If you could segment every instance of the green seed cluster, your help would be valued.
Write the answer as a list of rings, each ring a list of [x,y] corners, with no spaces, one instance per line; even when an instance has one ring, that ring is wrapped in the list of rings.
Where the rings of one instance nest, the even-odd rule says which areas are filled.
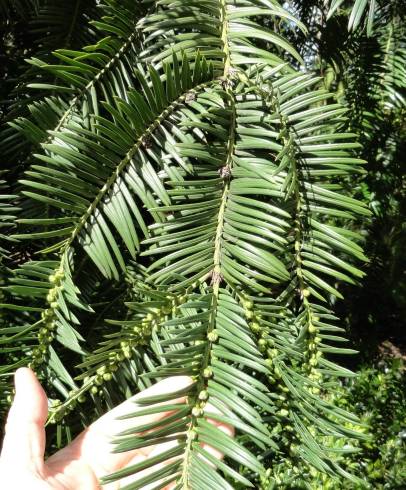
[[[204,414],[204,410],[207,404],[209,398],[209,394],[207,389],[204,386],[199,393],[197,395],[192,411],[192,416],[196,417],[202,417]],[[210,369],[210,373],[206,373],[206,376],[204,376],[207,380],[207,378],[212,376],[212,373],[210,368],[206,368],[205,371]]]
[[[38,333],[38,346],[33,349],[32,354],[32,360],[29,367],[35,368],[40,366],[47,358],[49,347],[54,338],[54,332],[56,328],[56,319],[57,317],[55,312],[59,307],[57,300],[58,296],[63,289],[63,285],[64,273],[62,269],[57,269],[53,275],[49,276],[49,282],[54,285],[49,291],[46,299],[49,306],[41,314],[42,323]]]
[[[245,297],[241,301],[249,327],[252,332],[258,340],[258,347],[265,357],[265,361],[269,369],[268,379],[273,386],[273,403],[277,409],[274,415],[279,420],[273,427],[272,434],[282,436],[281,444],[285,445],[285,450],[293,457],[296,450],[298,441],[294,434],[294,429],[289,423],[290,390],[283,382],[279,368],[275,360],[280,353],[274,341],[269,335],[266,329],[261,326],[261,316],[255,312],[253,303],[250,299]],[[288,431],[289,436],[282,435]]]
[[[200,386],[200,390],[197,395],[194,406],[192,410],[192,416],[197,417],[202,417],[209,398],[208,385],[208,380],[213,377],[213,371],[211,367],[206,364],[205,368],[201,370],[202,382]],[[218,341],[219,335],[217,330],[214,329],[207,333],[207,339],[210,343],[214,343]],[[209,347],[210,351],[208,363],[216,357],[211,353],[211,348]],[[205,341],[196,341],[196,344],[201,342]]]
[[[107,357],[104,364],[98,367],[95,374],[91,376],[86,376],[83,380],[82,387],[75,391],[70,392],[67,400],[63,402],[55,401],[55,406],[51,407],[51,421],[55,422],[59,421],[76,407],[77,402],[82,403],[86,402],[86,394],[89,390],[92,395],[97,395],[101,396],[104,393],[102,388],[104,384],[112,380],[114,373],[118,370],[121,362],[132,359],[135,347],[147,344],[151,335],[153,330],[166,320],[169,314],[175,314],[178,306],[186,302],[188,296],[184,295],[179,297],[168,296],[165,304],[160,308],[151,309],[149,313],[140,321],[139,325],[133,327],[131,333],[126,340],[121,341],[118,349],[107,353]]]
[[[177,307],[186,301],[186,296],[174,297],[168,297],[168,302],[160,308],[153,309],[141,320],[140,324],[133,327],[131,335],[127,339],[120,342],[120,348],[114,351],[108,353],[108,359],[106,363],[97,369],[96,376],[94,376],[94,383],[90,390],[93,395],[101,394],[101,387],[104,383],[112,380],[114,373],[118,370],[120,363],[126,360],[130,360],[133,356],[134,348],[147,344],[154,329],[158,328],[159,325],[166,320],[168,315],[176,312]],[[84,383],[88,381],[85,377]]]
[[[192,411],[192,415],[195,417],[202,417],[204,414],[204,410],[207,404],[209,397],[209,393],[207,387],[208,380],[213,377],[213,373],[212,368],[208,366],[209,367],[204,368],[201,374],[203,377],[203,382],[200,386],[200,390],[197,394]],[[215,329],[207,335],[209,342],[216,342],[218,338],[218,334]]]
[[[202,371],[203,379],[203,383],[201,386],[200,390],[197,395],[194,406],[192,410],[192,415],[195,417],[200,417],[204,415],[204,410],[209,398],[209,393],[207,389],[207,384],[209,379],[213,377],[213,372],[211,367],[207,367]],[[215,330],[211,332],[211,333],[215,333]],[[216,341],[217,339],[217,332],[216,334]]]
[[[318,329],[314,324],[314,322],[317,322],[320,318],[310,313],[309,317],[309,321],[307,333],[308,334],[307,341],[307,351],[305,355],[306,364],[305,364],[304,368],[309,379],[317,383],[323,377],[317,368],[319,360],[322,356],[322,352],[318,349],[318,345],[321,341],[321,338],[317,335]],[[309,389],[310,392],[314,394],[320,394],[320,388],[312,386]]]
[[[86,395],[76,390],[71,390],[66,401],[62,402],[61,400],[57,399],[53,399],[49,401],[49,422],[53,424],[60,422],[66,416],[75,409],[78,403],[84,403],[86,400]]]
[[[269,369],[268,380],[274,385],[275,389],[280,392],[276,401],[276,405],[282,406],[285,399],[286,401],[286,394],[290,391],[278,380],[281,380],[281,373],[274,361],[280,353],[273,339],[269,335],[266,329],[261,326],[261,315],[254,311],[254,304],[250,299],[244,298],[242,301],[242,305],[244,309],[245,315],[248,321],[249,328],[258,340],[258,347],[260,351],[265,357],[265,361]],[[286,417],[288,414],[287,410],[281,408],[278,413],[282,417]]]

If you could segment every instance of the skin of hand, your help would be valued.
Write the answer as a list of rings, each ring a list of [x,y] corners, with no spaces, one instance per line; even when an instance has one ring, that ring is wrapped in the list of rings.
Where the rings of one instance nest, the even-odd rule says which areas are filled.
[[[163,380],[131,398],[104,415],[88,427],[70,444],[53,455],[45,461],[44,456],[46,439],[45,432],[45,424],[48,412],[47,396],[33,372],[27,368],[21,368],[16,371],[15,378],[16,395],[8,416],[0,461],[0,477],[1,489],[54,490],[116,490],[148,474],[149,470],[101,487],[99,483],[99,478],[108,474],[157,455],[175,445],[176,441],[122,453],[112,453],[113,446],[111,441],[114,436],[132,426],[134,419],[117,420],[117,416],[137,412],[137,398],[176,392],[192,383],[191,378],[184,376],[173,377]],[[163,420],[169,414],[166,412],[137,417],[137,425]],[[208,419],[226,434],[233,435],[233,430],[230,426]],[[221,453],[205,445],[205,449],[218,458],[222,457]],[[180,397],[170,403],[185,403],[185,397]],[[173,482],[167,486],[166,490],[175,487]],[[147,490],[151,486],[145,486],[142,490]],[[217,411],[211,406],[209,411]]]

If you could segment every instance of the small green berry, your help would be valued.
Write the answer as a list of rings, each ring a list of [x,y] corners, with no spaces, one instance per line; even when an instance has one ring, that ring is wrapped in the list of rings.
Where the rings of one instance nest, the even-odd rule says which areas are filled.
[[[245,300],[242,302],[244,309],[248,310],[252,310],[253,306],[254,306],[253,302],[250,300]]]
[[[259,333],[261,329],[260,324],[257,322],[252,322],[250,325],[251,330],[255,333]]]
[[[312,324],[311,323],[308,327],[308,332],[311,333],[312,333],[312,334],[317,332],[317,328]]]
[[[203,373],[203,377],[207,379],[207,378],[211,378],[213,376],[213,372],[211,368],[209,367],[208,367],[204,369]]]
[[[195,407],[197,406],[193,407],[192,411],[192,415],[195,417],[201,417],[199,416],[203,415],[203,410],[199,407]]]
[[[276,358],[278,355],[278,350],[276,349],[268,349],[267,352],[268,356],[272,359]]]
[[[199,394],[198,396],[199,400],[205,401],[209,398],[209,394],[208,394],[207,390],[202,390]]]

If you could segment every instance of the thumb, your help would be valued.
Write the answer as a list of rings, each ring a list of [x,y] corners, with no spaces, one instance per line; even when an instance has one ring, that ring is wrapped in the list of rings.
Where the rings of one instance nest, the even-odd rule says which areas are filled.
[[[5,434],[1,456],[1,462],[5,465],[16,465],[13,467],[25,468],[37,473],[41,473],[43,467],[45,446],[45,424],[47,416],[47,398],[45,393],[32,370],[28,368],[21,368],[16,371],[14,380],[15,384],[16,394],[11,408],[9,412],[5,429]]]

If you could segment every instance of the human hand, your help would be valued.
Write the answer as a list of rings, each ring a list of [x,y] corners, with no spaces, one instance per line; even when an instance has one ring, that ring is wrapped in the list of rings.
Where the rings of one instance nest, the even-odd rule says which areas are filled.
[[[146,447],[139,450],[122,453],[112,453],[113,446],[111,441],[114,436],[131,427],[131,420],[117,420],[119,416],[137,411],[136,399],[142,397],[146,397],[175,392],[191,384],[192,380],[185,376],[172,377],[160,382],[129,399],[100,418],[79,435],[73,442],[44,461],[45,441],[45,423],[47,418],[48,406],[46,394],[32,371],[27,368],[20,368],[15,375],[16,395],[8,416],[4,441],[0,459],[0,476],[1,488],[7,489],[48,490],[93,490],[97,489],[116,490],[146,475],[147,471],[111,484],[101,487],[98,482],[101,477],[165,451],[176,442]],[[137,418],[137,423],[143,424],[165,419],[168,413],[163,412]],[[211,421],[229,435],[233,435],[233,429],[227,425]],[[222,455],[212,448],[205,448],[220,459]],[[185,401],[184,396],[170,402],[181,403]],[[166,490],[174,487],[172,483]]]

